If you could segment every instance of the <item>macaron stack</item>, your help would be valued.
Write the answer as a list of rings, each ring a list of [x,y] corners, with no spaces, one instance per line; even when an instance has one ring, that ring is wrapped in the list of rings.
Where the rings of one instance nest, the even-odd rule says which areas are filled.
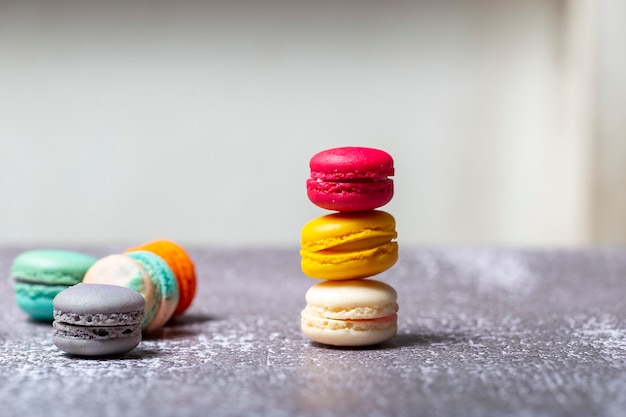
[[[306,294],[307,305],[301,314],[301,326],[303,333],[313,341],[334,346],[365,346],[381,343],[395,336],[397,329],[397,293],[392,287],[382,282],[368,278],[384,272],[396,263],[398,256],[398,247],[396,240],[395,219],[388,213],[376,209],[388,203],[393,196],[393,180],[388,177],[394,175],[393,158],[387,153],[378,149],[359,147],[343,147],[325,150],[314,155],[310,161],[311,176],[307,181],[307,195],[315,205],[335,212],[309,221],[301,231],[301,269],[307,276],[324,280],[310,288]]]

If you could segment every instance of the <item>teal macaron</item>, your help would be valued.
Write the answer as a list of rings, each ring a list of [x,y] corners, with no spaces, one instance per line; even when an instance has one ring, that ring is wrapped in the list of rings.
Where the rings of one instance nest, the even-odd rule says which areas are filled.
[[[160,302],[156,313],[147,327],[145,331],[148,333],[161,329],[172,316],[177,307],[179,300],[179,290],[176,277],[169,265],[160,256],[148,251],[132,251],[125,253],[125,255],[139,262],[151,278],[153,285],[155,294],[160,294]]]
[[[80,283],[87,270],[96,262],[96,258],[83,253],[67,250],[45,249],[39,249],[23,252],[14,259],[11,270],[16,302],[18,306],[34,320],[39,321],[53,321],[53,306],[52,301],[57,294],[71,286]]]

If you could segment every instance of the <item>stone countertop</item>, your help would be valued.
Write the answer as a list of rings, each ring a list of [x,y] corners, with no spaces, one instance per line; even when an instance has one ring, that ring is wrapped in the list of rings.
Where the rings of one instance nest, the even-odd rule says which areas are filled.
[[[399,295],[399,334],[381,346],[358,349],[332,348],[310,342],[299,331],[299,315],[307,288],[317,282],[300,273],[298,250],[190,248],[200,278],[197,296],[189,311],[158,334],[143,340],[136,350],[118,359],[79,359],[68,356],[51,344],[51,325],[31,322],[15,305],[9,280],[0,279],[0,416],[248,416],[430,416],[619,416],[626,411],[626,250],[619,248],[564,250],[526,250],[495,248],[401,248],[398,265],[377,277],[395,287]],[[8,277],[12,260],[23,248],[4,248],[0,250],[0,276]],[[125,248],[73,248],[100,257]]]

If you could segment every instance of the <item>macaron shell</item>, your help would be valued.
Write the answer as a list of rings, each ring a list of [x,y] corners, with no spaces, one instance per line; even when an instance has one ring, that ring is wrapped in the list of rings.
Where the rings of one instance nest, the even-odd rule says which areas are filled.
[[[317,153],[311,158],[309,163],[312,179],[321,179],[327,181],[338,181],[356,179],[373,179],[384,178],[394,175],[394,164],[392,156],[384,151],[379,149],[363,147],[339,147],[325,150]]]
[[[74,325],[91,326],[116,326],[142,323],[145,306],[145,300],[141,294],[135,290],[116,285],[80,283],[63,291],[56,296],[53,301],[55,320]]]
[[[127,252],[125,255],[141,263],[141,264],[151,278],[155,292],[160,292],[160,302],[155,315],[150,323],[145,330],[147,332],[153,332],[163,327],[167,321],[171,318],[177,306],[179,299],[179,294],[177,281],[175,276],[168,264],[161,258],[152,252],[146,251],[136,251],[132,252]]]
[[[20,254],[14,259],[11,270],[12,276],[20,280],[37,283],[41,283],[61,285],[71,285],[80,283],[86,271],[96,262],[96,258],[79,252],[64,250],[42,249],[37,249],[24,252]]]
[[[377,318],[387,316],[397,312],[397,293],[394,288],[383,282],[372,279],[364,280],[357,279],[345,281],[323,281],[312,286],[307,290],[305,297],[308,307],[326,308],[327,313],[322,313],[324,318],[349,319],[356,320]],[[367,309],[364,313],[361,309]]]
[[[142,328],[147,328],[153,319],[161,302],[161,291],[156,291],[151,278],[140,263],[136,260],[123,254],[113,254],[100,259],[87,271],[82,283],[93,284],[102,284],[115,285],[132,289],[138,292],[144,297],[145,303],[145,316]]]
[[[371,249],[353,252],[334,252],[330,251],[312,252],[301,251],[301,268],[304,274],[312,278],[331,280],[348,280],[360,278],[364,278],[379,274],[391,268],[397,262],[398,256],[398,246],[396,242],[391,243]]]
[[[311,202],[321,208],[338,211],[349,212],[372,210],[383,206],[390,202],[393,197],[394,191],[393,180],[385,180],[369,182],[322,182],[310,179],[306,182],[307,190],[307,196]]]
[[[59,293],[69,287],[62,285],[57,286],[51,285],[31,284],[15,282],[13,285],[15,294],[16,303],[20,309],[29,315],[33,320],[40,321],[53,321],[53,299]]]
[[[181,246],[171,240],[163,239],[151,241],[138,246],[129,248],[125,252],[144,250],[152,252],[159,256],[168,263],[174,274],[178,283],[179,295],[179,302],[174,312],[173,316],[179,316],[189,308],[195,296],[197,285],[197,281],[194,263],[191,258]]]
[[[82,339],[78,337],[67,337],[55,331],[53,338],[53,343],[57,348],[73,355],[82,356],[105,356],[118,355],[129,352],[137,346],[141,342],[142,338],[141,331],[134,332],[131,336],[117,339]]]
[[[359,322],[354,322],[313,317],[301,314],[301,329],[304,335],[310,339],[319,343],[336,346],[356,347],[361,346],[368,346],[382,343],[394,337],[397,332],[397,324],[396,320],[392,320],[382,326],[374,322],[371,323],[367,321]]]

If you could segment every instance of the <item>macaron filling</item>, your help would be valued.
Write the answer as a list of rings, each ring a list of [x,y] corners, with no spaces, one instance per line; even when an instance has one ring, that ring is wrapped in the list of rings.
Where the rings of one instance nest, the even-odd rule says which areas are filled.
[[[322,183],[334,182],[339,183],[358,183],[369,182],[386,181],[391,180],[387,175],[377,176],[361,176],[357,173],[352,176],[338,176],[329,177],[320,172],[317,176],[313,172],[311,175],[311,181]]]
[[[52,282],[36,281],[38,280],[28,278],[12,277],[10,278],[14,283],[19,284],[37,285],[46,286],[59,286],[67,288],[69,284],[60,284]]]
[[[53,324],[54,332],[54,336],[64,338],[74,338],[80,340],[90,340],[94,339],[103,340],[115,339],[116,340],[124,338],[137,337],[141,335],[141,328],[137,324],[112,326],[91,326],[73,325],[58,321],[54,321]]]
[[[399,316],[395,313],[391,315],[383,317],[378,317],[371,319],[350,319],[340,320],[323,317],[316,317],[307,314],[305,309],[302,313],[302,318],[310,324],[316,323],[318,327],[330,330],[351,330],[358,331],[385,330],[396,325]]]
[[[375,179],[331,180],[307,179],[307,189],[310,197],[322,198],[327,194],[347,194],[356,196],[360,194],[370,196],[378,194],[383,194],[386,196],[393,193],[393,180],[386,178],[379,178]],[[321,195],[314,194],[319,192]]]
[[[394,313],[394,314],[387,316],[369,319],[350,319],[342,320],[348,322],[353,322],[357,323],[360,322],[381,323],[396,322],[397,320],[397,313]]]
[[[302,324],[305,326],[318,328],[328,330],[352,331],[359,332],[386,330],[396,327],[397,317],[396,313],[387,316],[365,319],[336,319],[325,317],[320,317],[310,314],[306,308],[301,312]]]
[[[334,307],[318,306],[314,304],[308,304],[305,309],[307,315],[322,318],[340,320],[351,320],[355,321],[360,320],[374,320],[395,317],[398,310],[398,304],[394,302],[383,306],[367,306],[345,307]]]
[[[393,242],[395,238],[382,232],[382,236],[365,237],[361,239],[357,239],[351,240],[350,238],[346,238],[346,242],[333,245],[319,251],[320,252],[330,253],[335,252],[350,252],[367,250],[385,246]]]

